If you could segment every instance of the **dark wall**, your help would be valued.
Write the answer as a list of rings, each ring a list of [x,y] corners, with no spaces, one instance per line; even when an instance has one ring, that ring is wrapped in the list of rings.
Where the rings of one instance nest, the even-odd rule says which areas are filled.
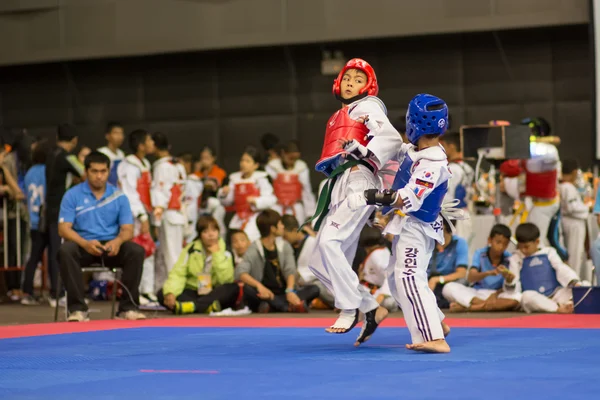
[[[283,48],[267,48],[25,66],[0,68],[0,125],[29,128],[34,134],[54,135],[55,124],[65,121],[76,124],[81,132],[81,141],[91,147],[103,144],[103,124],[112,119],[123,121],[127,130],[143,127],[168,133],[175,152],[196,151],[205,143],[216,147],[223,166],[230,171],[235,170],[242,150],[247,145],[256,144],[263,133],[271,130],[283,140],[298,139],[307,162],[313,165],[319,154],[326,121],[338,105],[331,93],[332,76],[321,76],[320,65],[322,48],[316,44]],[[346,57],[363,57],[373,64],[377,72],[381,89],[380,96],[388,106],[390,119],[396,120],[403,115],[410,97],[421,92],[431,92],[445,99],[450,107],[455,130],[461,124],[485,123],[493,118],[517,121],[526,116],[544,116],[551,122],[553,129],[563,140],[560,151],[563,158],[578,158],[585,167],[592,162],[595,141],[592,129],[593,66],[590,55],[587,25],[567,27],[501,32],[496,39],[492,33],[478,33],[339,43],[336,47],[343,50]],[[315,175],[315,186],[321,178]]]

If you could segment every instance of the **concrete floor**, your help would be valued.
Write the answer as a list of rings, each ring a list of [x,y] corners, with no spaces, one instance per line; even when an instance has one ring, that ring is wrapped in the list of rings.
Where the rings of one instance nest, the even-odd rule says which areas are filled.
[[[18,303],[0,303],[0,325],[12,325],[42,323],[54,322],[54,309],[47,304],[36,306],[24,306]],[[312,311],[307,314],[283,314],[279,313],[265,314],[253,314],[246,317],[248,318],[263,317],[289,317],[293,318],[322,317],[330,317],[333,319],[335,315],[333,311],[322,311]],[[89,306],[90,315],[90,319],[94,320],[109,319],[111,310],[110,302],[91,302]],[[452,318],[508,318],[512,317],[523,316],[523,313],[506,313],[446,313],[446,315]],[[172,313],[164,311],[144,311],[149,318],[179,318],[200,317],[203,315],[197,314],[182,316],[174,316]],[[59,309],[59,320],[64,321],[64,309]],[[392,317],[402,317],[402,312],[392,313]]]

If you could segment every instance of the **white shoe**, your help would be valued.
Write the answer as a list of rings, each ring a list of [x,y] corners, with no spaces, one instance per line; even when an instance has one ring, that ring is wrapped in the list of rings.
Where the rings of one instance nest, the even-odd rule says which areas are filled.
[[[63,308],[66,307],[67,302],[66,300],[66,296],[62,296],[58,301],[58,305]],[[55,298],[49,297],[48,300],[49,304],[52,308],[56,308],[56,304],[57,302]]]
[[[32,296],[30,295],[26,295],[21,299],[20,304],[29,306],[30,305],[37,305],[41,304]]]
[[[146,316],[142,313],[136,310],[131,310],[127,311],[121,312],[117,315],[116,319],[128,320],[142,320],[146,319]]]
[[[67,320],[69,322],[85,322],[89,321],[88,312],[79,311],[75,311],[75,312],[70,313]]]

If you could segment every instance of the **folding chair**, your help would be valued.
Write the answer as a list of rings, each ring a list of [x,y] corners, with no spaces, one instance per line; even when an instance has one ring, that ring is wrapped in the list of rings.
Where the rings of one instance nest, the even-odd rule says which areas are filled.
[[[81,272],[112,272],[114,277],[112,294],[111,297],[111,319],[115,319],[116,293],[117,295],[118,285],[121,278],[122,270],[121,268],[113,267],[108,267],[104,266],[103,259],[101,264],[93,264],[89,266],[81,268]],[[59,299],[57,297],[56,302],[54,321],[57,322],[58,320]],[[59,272],[57,282],[57,287],[60,288],[61,286],[61,277]],[[65,306],[65,320],[67,319],[68,311],[68,302]],[[66,297],[66,290],[65,295]]]

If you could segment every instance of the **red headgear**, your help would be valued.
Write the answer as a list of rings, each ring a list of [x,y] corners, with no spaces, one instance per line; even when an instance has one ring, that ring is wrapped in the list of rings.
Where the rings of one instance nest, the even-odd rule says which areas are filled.
[[[347,62],[347,64],[343,67],[338,76],[334,81],[333,88],[333,94],[336,96],[340,96],[341,92],[341,81],[346,71],[350,69],[356,69],[361,71],[367,75],[367,83],[365,87],[360,90],[359,94],[365,94],[372,96],[377,96],[378,92],[378,87],[376,75],[374,70],[370,64],[363,60],[358,58],[354,58]]]

